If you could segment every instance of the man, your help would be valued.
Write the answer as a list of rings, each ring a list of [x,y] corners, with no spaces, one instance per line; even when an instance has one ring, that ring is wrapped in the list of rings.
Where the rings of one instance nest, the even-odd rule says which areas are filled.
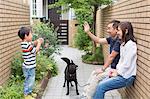
[[[101,38],[97,37],[90,32],[90,27],[88,23],[86,21],[84,24],[84,30],[93,41],[100,44],[109,44],[110,46],[110,54],[109,54],[107,59],[103,67],[95,70],[96,71],[93,71],[87,83],[89,85],[85,86],[83,96],[87,97],[88,99],[92,99],[93,94],[94,95],[96,88],[97,85],[99,81],[103,79],[103,78],[107,76],[105,75],[110,75],[109,71],[110,69],[106,69],[110,66],[108,65],[111,65],[111,69],[115,69],[120,57],[119,52],[120,54],[120,42],[118,38],[117,37],[118,26],[120,22],[121,21],[115,20],[114,20],[110,22],[107,27],[107,32],[108,32],[110,36],[107,38]]]

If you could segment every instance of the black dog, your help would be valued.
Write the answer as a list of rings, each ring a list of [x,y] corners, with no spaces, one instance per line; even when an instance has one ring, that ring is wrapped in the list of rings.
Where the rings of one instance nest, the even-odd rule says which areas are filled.
[[[74,64],[72,60],[71,59],[71,63],[70,60],[67,58],[64,57],[60,59],[64,60],[67,64],[67,65],[64,72],[65,74],[65,79],[63,87],[65,87],[66,80],[67,82],[67,91],[66,95],[69,95],[69,84],[70,82],[72,87],[73,86],[71,82],[74,81],[76,86],[76,94],[79,95],[78,88],[77,83],[78,85],[76,71],[78,66]]]

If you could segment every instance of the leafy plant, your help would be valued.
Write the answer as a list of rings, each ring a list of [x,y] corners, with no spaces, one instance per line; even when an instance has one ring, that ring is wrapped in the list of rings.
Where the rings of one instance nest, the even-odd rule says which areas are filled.
[[[48,23],[47,24],[40,22],[39,22],[33,25],[33,32],[35,33],[33,37],[34,40],[40,37],[44,38],[44,45],[43,43],[41,52],[42,53],[48,57],[52,55],[54,53],[59,53],[60,48],[58,44],[59,43],[57,39],[57,34],[55,29],[54,31],[54,26],[52,24]]]
[[[87,53],[84,55],[82,57],[83,62],[87,63],[98,64],[103,64],[104,62],[104,58],[102,52],[102,48],[101,47],[97,47],[96,50],[96,54],[92,54],[92,52],[88,53]]]
[[[23,94],[23,81],[21,82],[16,82],[12,80],[9,80],[7,84],[6,84],[2,87],[0,89],[0,99],[23,99],[24,95]]]
[[[49,56],[49,58],[46,56],[42,54],[37,54],[36,61],[36,80],[41,80],[46,72],[49,71],[51,71],[52,75],[53,76],[57,75],[57,71],[58,71],[55,61],[51,58]],[[16,53],[11,64],[12,75],[11,78],[12,78],[16,81],[20,81],[25,79],[24,78],[22,70],[22,65],[23,61],[21,53],[18,52],[17,55]]]
[[[11,63],[11,74],[12,74],[11,78],[12,78],[16,81],[20,80],[18,81],[20,81],[24,79],[22,68],[22,65],[23,61],[22,56],[20,52],[17,52],[14,57]]]
[[[82,29],[82,27],[80,26],[78,26],[78,32],[75,36],[75,46],[79,48],[80,50],[84,50],[85,51],[89,50],[88,47],[89,46],[91,42],[90,38],[86,35]]]
[[[49,57],[49,59],[47,56],[40,54],[37,55],[37,59],[36,62],[37,60],[36,74],[36,79],[39,80],[42,78],[44,77],[42,76],[44,76],[46,72],[51,71],[52,75],[53,76],[57,75],[58,69],[56,65],[56,64],[53,59]]]
[[[88,5],[87,7],[78,9],[75,9],[75,13],[79,24],[78,26],[78,30],[76,31],[78,31],[75,36],[75,46],[80,49],[86,51],[92,50],[88,48],[90,47],[88,46],[93,46],[91,45],[92,43],[92,41],[91,40],[85,32],[84,33],[83,27],[83,23],[86,21],[91,24],[93,21],[90,8]],[[88,9],[90,10],[87,10]]]

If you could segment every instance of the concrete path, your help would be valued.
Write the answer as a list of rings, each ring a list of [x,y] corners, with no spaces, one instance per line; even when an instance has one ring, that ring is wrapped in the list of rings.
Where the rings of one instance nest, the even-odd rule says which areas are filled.
[[[66,46],[62,46],[62,48],[61,55],[57,55],[56,54],[55,59],[58,65],[59,70],[59,74],[57,76],[50,79],[47,87],[42,98],[43,99],[81,99],[79,98],[82,92],[83,88],[78,86],[79,91],[80,95],[76,95],[75,86],[74,87],[70,87],[70,93],[67,97],[66,94],[67,88],[65,87],[63,87],[64,79],[64,72],[66,65],[66,63],[62,60],[59,58],[64,57],[68,57],[68,58],[73,60],[75,64],[77,64],[79,66],[77,72],[77,78],[78,82],[80,85],[84,85],[89,77],[90,73],[97,67],[101,67],[98,65],[91,65],[82,63],[81,58],[81,57],[84,53],[84,52],[77,50],[77,49]],[[106,93],[105,98],[106,99],[121,99],[121,97],[117,90],[112,90],[114,91],[110,91]]]

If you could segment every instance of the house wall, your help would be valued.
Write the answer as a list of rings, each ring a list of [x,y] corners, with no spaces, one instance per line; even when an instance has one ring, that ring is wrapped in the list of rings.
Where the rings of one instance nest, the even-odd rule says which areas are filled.
[[[102,13],[98,15],[102,16],[102,18],[100,22],[99,23],[101,27],[98,28],[101,28],[102,26],[102,31],[100,34],[105,36],[103,37],[107,37],[109,35],[106,33],[106,29],[108,22],[114,19],[116,19],[122,21],[130,21],[132,24],[134,28],[134,34],[137,40],[138,52],[138,56],[137,65],[138,63],[137,70],[137,75],[136,80],[134,86],[126,88],[121,89],[120,91],[125,99],[150,99],[150,58],[150,0],[119,0],[118,2],[101,10]],[[109,51],[109,47],[105,45],[103,47],[104,57],[105,55],[105,61]],[[124,95],[122,94],[125,93]]]
[[[11,70],[10,69],[11,62],[12,58],[16,51],[20,50],[20,40],[17,34],[18,30],[21,26],[28,26],[30,24],[29,19],[29,8],[27,0],[0,0],[0,85],[1,85],[9,78]]]
[[[43,16],[43,0],[37,0],[37,16],[35,17],[42,18]],[[33,0],[31,0],[31,1],[32,1]]]
[[[48,20],[48,0],[43,0],[43,17],[46,17],[46,20]]]
[[[61,15],[60,19],[63,20],[69,20],[69,11],[61,13]],[[63,6],[60,8],[63,10],[66,8]]]
[[[79,23],[75,20],[69,20],[69,32],[68,30],[69,36],[69,46],[74,47],[75,45],[75,35],[77,32],[77,28],[76,24],[77,24]]]

